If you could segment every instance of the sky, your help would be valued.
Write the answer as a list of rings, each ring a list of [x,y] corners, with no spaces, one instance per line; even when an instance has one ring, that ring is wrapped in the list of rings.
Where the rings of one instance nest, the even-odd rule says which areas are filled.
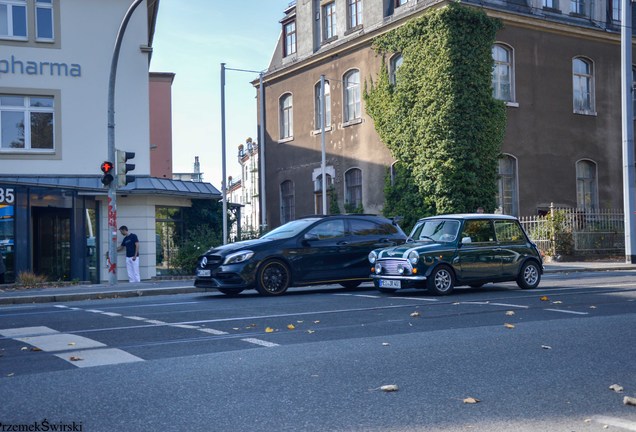
[[[172,85],[173,173],[193,172],[194,157],[198,155],[204,180],[221,191],[222,172],[220,63],[225,63],[227,68],[261,71],[268,67],[281,31],[280,21],[291,0],[161,0],[153,43],[153,50],[150,68],[151,72],[171,72],[176,74]],[[226,173],[235,179],[240,178],[241,169],[237,159],[238,146],[251,136],[257,142],[257,89],[251,85],[251,81],[258,78],[258,74],[226,70],[225,92],[226,146]]]

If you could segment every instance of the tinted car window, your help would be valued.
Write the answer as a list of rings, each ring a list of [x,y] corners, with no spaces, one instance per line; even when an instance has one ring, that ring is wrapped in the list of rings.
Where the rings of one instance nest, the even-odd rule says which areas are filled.
[[[459,225],[459,221],[436,219],[434,220],[428,220],[416,225],[411,234],[411,238],[415,240],[449,241],[454,241],[456,238]]]
[[[480,243],[487,242],[495,242],[495,233],[492,225],[490,221],[486,220],[469,220],[465,222],[465,224],[462,233],[462,237],[470,237],[471,242],[476,242]]]
[[[383,234],[382,227],[378,224],[372,221],[357,219],[350,220],[351,231],[353,235],[361,236],[372,235],[379,235]]]
[[[495,229],[497,237],[497,241],[501,242],[516,243],[524,243],[526,239],[524,234],[519,224],[515,221],[495,221]]]
[[[298,220],[289,222],[263,235],[261,238],[276,239],[282,239],[291,238],[300,233],[300,232],[319,219],[315,218],[306,218]]]
[[[316,235],[320,239],[327,239],[339,237],[343,237],[345,234],[345,227],[343,219],[337,219],[333,220],[330,220],[320,223],[311,229],[308,234],[312,235]]]

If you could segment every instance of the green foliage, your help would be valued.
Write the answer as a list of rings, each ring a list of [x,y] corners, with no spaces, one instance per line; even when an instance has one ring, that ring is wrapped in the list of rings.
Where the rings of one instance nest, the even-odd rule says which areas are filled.
[[[222,236],[223,212],[222,205],[218,202],[214,200],[193,200],[190,208],[183,209],[183,216],[186,229],[185,235],[181,238],[176,234],[175,243],[178,244],[178,250],[171,263],[172,267],[181,272],[187,274],[192,274],[198,257],[210,248],[222,244]]]
[[[490,209],[496,207],[498,160],[505,130],[506,115],[504,102],[493,100],[491,82],[493,62],[491,51],[500,22],[487,16],[484,12],[451,3],[446,7],[410,21],[374,41],[374,47],[383,57],[383,66],[376,83],[365,84],[364,96],[367,111],[374,121],[377,132],[396,158],[403,163],[419,193],[419,198],[432,213],[472,212],[479,206]],[[397,84],[391,85],[385,59],[387,55],[400,52],[404,62],[397,72]],[[388,205],[408,206],[388,201]],[[397,209],[389,207],[388,211],[392,213]]]
[[[341,214],[340,208],[338,204],[338,196],[335,190],[335,187],[331,186],[329,190],[329,195],[328,195],[330,203],[329,210],[329,214],[335,215],[336,214]]]
[[[363,214],[364,212],[364,207],[360,204],[356,206],[352,204],[348,203],[344,204],[346,214]]]
[[[528,232],[528,236],[532,239],[550,239],[550,250],[545,252],[550,256],[567,255],[572,255],[574,250],[574,242],[572,224],[568,213],[563,210],[555,210],[544,217],[545,223],[533,225]]]
[[[402,218],[400,225],[406,233],[409,233],[419,218],[425,217],[434,214],[432,203],[424,197],[414,185],[414,181],[409,171],[402,162],[397,162],[393,167],[393,183],[391,180],[391,173],[387,172],[384,189],[385,197],[385,205],[383,209],[383,214],[388,217],[394,217],[401,216]]]

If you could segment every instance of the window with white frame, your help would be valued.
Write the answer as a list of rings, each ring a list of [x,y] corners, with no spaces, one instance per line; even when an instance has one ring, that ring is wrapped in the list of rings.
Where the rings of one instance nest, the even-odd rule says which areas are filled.
[[[492,56],[494,61],[494,65],[492,75],[493,98],[509,102],[514,101],[513,70],[513,56],[511,47],[501,44],[495,44],[492,48]]]
[[[292,95],[288,93],[280,98],[279,116],[280,118],[280,139],[287,139],[293,137],[293,114]]]
[[[558,0],[543,0],[543,6],[544,8],[553,9],[559,9]]]
[[[325,80],[324,95],[324,106],[325,122],[324,127],[327,128],[331,126],[331,105],[330,86],[329,81]],[[315,86],[315,125],[314,129],[317,130],[321,129],[321,119],[322,113],[320,108],[321,96],[321,84],[319,81]]]
[[[345,172],[345,203],[346,207],[352,210],[362,207],[362,171],[358,168],[352,168]]]
[[[360,80],[360,74],[358,70],[353,70],[344,75],[344,121],[349,122],[361,118],[361,103]]]
[[[351,29],[362,25],[363,14],[362,4],[362,0],[348,0],[348,28]]]
[[[295,216],[295,206],[294,185],[291,180],[286,180],[280,184],[281,207],[280,216],[280,220],[281,224],[294,220]]]
[[[315,179],[314,184],[314,192],[315,214],[323,214],[322,199],[323,195],[322,180],[322,174]],[[330,203],[332,198],[332,194],[333,180],[331,175],[327,174],[325,176],[326,181],[327,199],[327,209],[329,210]]]
[[[8,151],[49,152],[55,149],[54,136],[54,98],[49,96],[33,96],[11,95],[1,94],[0,99],[0,151]]]
[[[517,165],[517,160],[513,156],[504,154],[502,158],[499,159],[498,184],[497,203],[503,214],[518,216],[518,204]]]
[[[581,15],[586,15],[586,5],[585,0],[571,0],[570,5],[570,11],[572,14]]]
[[[27,0],[0,0],[0,37],[10,39],[27,39]]]
[[[576,163],[577,206],[579,208],[593,209],[598,207],[597,176],[597,164],[590,160],[581,160]]]
[[[284,56],[288,56],[292,54],[296,53],[296,24],[295,20],[285,23],[283,27],[284,35]]]
[[[389,68],[389,79],[391,84],[396,85],[397,83],[397,70],[402,66],[403,62],[403,58],[401,54],[396,54],[390,59]]]
[[[322,5],[322,19],[323,41],[328,40],[336,36],[336,8],[335,1]]]
[[[615,23],[620,23],[621,21],[621,0],[610,0],[612,21]]]
[[[594,82],[593,65],[591,61],[581,57],[573,58],[573,108],[575,113],[593,113],[595,109],[594,92]]]
[[[50,41],[54,40],[53,15],[53,0],[36,0],[35,4],[36,30],[36,40],[41,41]]]

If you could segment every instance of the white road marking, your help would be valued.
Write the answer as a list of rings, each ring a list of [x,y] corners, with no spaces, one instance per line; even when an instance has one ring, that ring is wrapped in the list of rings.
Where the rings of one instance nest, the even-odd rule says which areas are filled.
[[[103,349],[81,350],[55,354],[56,357],[65,360],[78,367],[82,368],[134,362],[139,362],[144,360],[125,351],[114,348],[107,348]]]
[[[124,318],[131,319],[131,320],[144,321],[147,319],[142,317],[136,316],[124,316]]]
[[[566,310],[558,309],[544,309],[547,311],[558,312],[571,314],[582,315],[587,315],[590,313],[586,312],[582,312]]]
[[[273,343],[254,338],[246,338],[240,340],[247,342],[266,347],[276,347],[280,345]]]
[[[111,312],[104,312],[101,314],[112,317],[118,317],[122,315],[117,313]]]
[[[510,307],[527,309],[530,307],[525,305],[520,305],[501,303],[490,303],[493,305],[501,306],[506,307]]]
[[[42,326],[36,326],[32,327],[27,327],[7,329],[0,330],[0,335],[11,338],[31,336],[35,336],[51,334],[55,334],[59,333],[59,332],[48,327]]]
[[[29,344],[47,352],[51,352],[86,349],[91,348],[105,347],[106,345],[91,339],[75,335],[63,333],[56,333],[47,335],[13,338],[19,341]]]
[[[54,307],[67,309],[70,307],[63,305],[55,305]]]
[[[183,324],[172,324],[169,326],[174,327],[175,327],[187,329],[200,329],[198,328],[200,327],[191,325]]]
[[[223,331],[207,328],[198,328],[198,330],[202,332],[211,334],[216,335],[225,335],[229,333]]]
[[[622,428],[629,431],[636,431],[636,422],[622,419],[613,417],[603,416],[594,416],[593,420],[598,423],[614,427]]]
[[[103,311],[94,309],[87,309],[86,312],[97,313],[104,313]]]
[[[440,299],[428,298],[424,298],[416,297],[418,298],[408,297],[392,297],[392,299],[398,299],[417,300],[423,301],[438,302],[439,300]]]
[[[164,322],[159,320],[149,320],[147,319],[143,321],[147,322],[146,323],[159,325],[163,325],[168,324]]]

